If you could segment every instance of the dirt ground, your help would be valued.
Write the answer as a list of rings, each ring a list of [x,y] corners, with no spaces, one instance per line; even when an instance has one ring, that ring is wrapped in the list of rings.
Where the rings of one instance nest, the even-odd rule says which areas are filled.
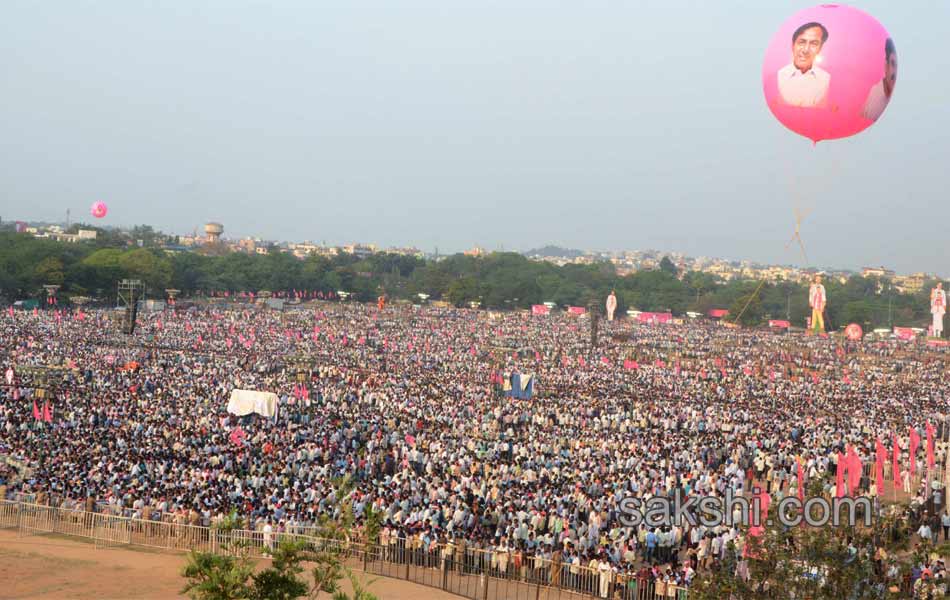
[[[0,531],[0,599],[57,600],[61,599],[118,600],[155,600],[183,598],[180,591],[185,581],[179,576],[185,560],[183,555],[158,552],[135,548],[97,549],[93,544],[59,536],[38,536],[18,537],[15,531]],[[457,596],[450,595],[439,590],[389,578],[376,578],[368,589],[382,600],[416,600],[421,599],[458,600]],[[358,573],[364,583],[375,578]],[[351,591],[347,582],[345,589]]]

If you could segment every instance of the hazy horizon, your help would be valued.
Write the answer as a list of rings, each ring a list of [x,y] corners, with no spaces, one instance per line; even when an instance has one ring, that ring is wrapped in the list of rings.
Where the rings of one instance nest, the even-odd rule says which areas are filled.
[[[763,99],[760,72],[766,45],[785,18],[815,2],[740,2],[628,5],[605,2],[565,5],[537,2],[451,4],[408,0],[397,5],[222,2],[148,4],[112,1],[68,3],[7,2],[0,30],[4,84],[0,126],[0,218],[39,221],[92,221],[88,206],[101,199],[111,210],[103,225],[150,224],[169,233],[187,234],[207,221],[223,222],[226,236],[338,244],[362,242],[451,253],[475,246],[521,251],[550,244],[586,250],[648,250],[766,263],[845,268],[880,265],[902,272],[950,273],[939,246],[950,211],[944,207],[950,114],[946,28],[950,4],[875,0],[854,4],[878,18],[896,42],[900,65],[895,97],[878,123],[855,137],[812,145],[774,120]],[[794,227],[793,206],[812,211],[801,224],[809,261],[787,243]]]

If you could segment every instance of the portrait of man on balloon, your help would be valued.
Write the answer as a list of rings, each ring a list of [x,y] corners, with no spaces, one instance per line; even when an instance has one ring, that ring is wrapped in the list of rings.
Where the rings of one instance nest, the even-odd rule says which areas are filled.
[[[892,39],[888,38],[885,43],[884,50],[884,77],[873,85],[868,94],[862,114],[867,120],[876,121],[881,116],[888,104],[896,84],[897,72],[897,57],[895,44]]]
[[[778,89],[783,102],[788,105],[806,108],[822,107],[826,104],[831,77],[830,73],[817,65],[821,58],[820,53],[829,36],[828,30],[820,23],[813,21],[802,25],[796,29],[792,37],[792,62],[779,70],[777,74]]]

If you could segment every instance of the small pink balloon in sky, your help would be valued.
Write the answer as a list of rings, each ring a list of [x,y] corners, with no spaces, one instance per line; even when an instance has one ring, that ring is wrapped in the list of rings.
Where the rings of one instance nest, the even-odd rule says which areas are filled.
[[[772,39],[766,51],[762,74],[763,87],[767,103],[774,116],[789,129],[814,141],[847,137],[861,132],[880,118],[891,99],[897,78],[897,56],[895,44],[885,29],[875,18],[860,10],[846,5],[824,4],[800,11],[784,22]]]
[[[92,205],[91,210],[91,214],[96,218],[101,218],[105,217],[108,211],[107,205],[104,202],[98,201]]]

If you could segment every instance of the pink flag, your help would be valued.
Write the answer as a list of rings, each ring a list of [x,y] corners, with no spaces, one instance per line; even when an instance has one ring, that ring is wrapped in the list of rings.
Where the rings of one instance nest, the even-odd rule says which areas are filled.
[[[476,350],[474,346],[472,346],[469,351],[472,356],[475,356],[476,354]]]
[[[896,432],[893,436],[892,468],[892,475],[895,488],[900,485],[899,457],[900,453]]]
[[[9,308],[8,306],[8,313],[11,318],[14,317],[14,310],[12,304]]]
[[[863,466],[861,460],[854,447],[852,447],[849,454],[848,461],[848,471],[849,493],[852,497],[856,495],[856,491],[860,484]]]
[[[579,356],[577,360],[578,364],[583,367],[586,366],[586,362],[584,358],[581,356]]]
[[[928,468],[935,466],[934,445],[934,437],[935,429],[928,420],[926,425],[927,463]]]
[[[610,360],[605,356],[601,358],[601,362],[606,365],[608,365],[610,364]]]
[[[846,456],[838,451],[837,457],[836,476],[836,486],[835,497],[840,498],[844,496],[844,484],[846,464]]]
[[[231,430],[229,437],[233,445],[237,446],[241,446],[246,438],[246,434],[243,429],[239,425]]]
[[[629,359],[625,359],[624,362],[624,368],[628,370],[633,369],[638,369],[639,367],[637,361]]]
[[[43,420],[48,423],[52,423],[52,410],[48,402],[44,402],[43,413]]]
[[[661,360],[657,359],[654,364],[656,367],[661,368],[665,368],[666,366],[665,362]]]
[[[884,463],[886,456],[886,452],[879,438],[876,440],[875,475],[875,479],[878,495],[883,497],[884,477]]]
[[[800,457],[797,461],[797,469],[798,491],[798,498],[800,502],[804,505],[804,475],[802,463]]]
[[[42,416],[38,407],[35,398],[33,401],[33,418],[36,420],[41,420]]]
[[[910,449],[910,475],[913,477],[916,471],[916,452],[920,443],[920,437],[915,428],[913,427],[909,427]]]

